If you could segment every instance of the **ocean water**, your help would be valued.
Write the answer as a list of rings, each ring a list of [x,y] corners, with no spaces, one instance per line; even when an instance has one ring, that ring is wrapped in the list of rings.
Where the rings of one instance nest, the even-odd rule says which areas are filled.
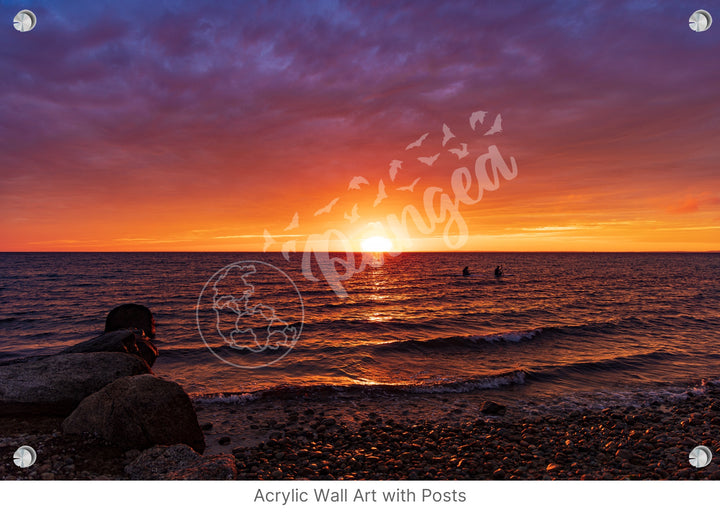
[[[282,390],[380,390],[391,393],[435,393],[489,390],[522,396],[662,389],[720,375],[720,254],[648,253],[408,253],[395,257],[374,257],[375,263],[344,281],[347,297],[339,297],[314,267],[319,282],[304,278],[299,253],[286,260],[281,254],[235,253],[0,253],[0,361],[28,355],[53,353],[101,332],[109,309],[129,301],[149,306],[156,316],[159,357],[153,369],[158,375],[178,381],[193,397],[214,400]],[[239,316],[246,300],[261,304],[253,315]],[[254,265],[251,276],[241,275],[249,270],[225,267],[239,261]],[[492,269],[502,263],[507,276],[496,280]],[[473,274],[467,278],[460,273],[466,265]],[[235,365],[256,366],[266,363],[270,366],[248,369]],[[262,322],[275,318],[270,329]],[[258,350],[264,342],[274,346]]]

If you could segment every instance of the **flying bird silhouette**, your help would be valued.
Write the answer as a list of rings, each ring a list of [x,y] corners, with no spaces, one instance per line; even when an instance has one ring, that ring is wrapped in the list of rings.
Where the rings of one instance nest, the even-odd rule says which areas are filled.
[[[461,143],[459,148],[455,148],[449,149],[449,152],[456,155],[459,159],[466,157],[469,153],[467,149],[468,149],[467,143]]]
[[[374,202],[373,207],[375,207],[379,205],[382,201],[383,200],[388,197],[385,190],[385,186],[383,181],[379,179],[378,188],[378,193]]]
[[[330,213],[330,212],[334,206],[339,200],[341,198],[337,198],[333,199],[329,204],[315,212],[313,216],[317,216],[320,215],[324,213]]]
[[[291,240],[284,243],[283,242],[282,249],[282,253],[287,262],[288,261],[290,260],[289,253],[292,252],[292,253],[296,252],[296,242],[295,240]]]
[[[418,161],[429,166],[433,165],[440,155],[440,153],[437,154],[432,156],[426,157],[418,157]]]
[[[389,165],[389,173],[391,181],[395,182],[394,181],[399,169],[401,168],[402,162],[403,161],[397,160],[392,160]]]
[[[442,130],[443,132],[443,136],[442,145],[444,148],[446,144],[450,139],[455,138],[455,136],[450,129],[446,124],[443,124]]]
[[[473,130],[475,130],[478,122],[482,124],[487,113],[486,111],[476,111],[471,114],[469,120],[470,125]]]
[[[266,228],[264,231],[264,240],[265,238],[263,252],[266,252],[269,247],[273,245],[276,241],[272,237],[268,230]]]
[[[502,121],[501,114],[498,114],[494,121],[492,126],[491,127],[484,135],[485,136],[491,135],[502,132]]]
[[[410,185],[397,188],[396,190],[401,191],[406,191],[413,192],[414,188],[421,178],[419,177],[413,181]]]
[[[428,137],[429,133],[425,133],[419,138],[415,141],[409,144],[405,149],[405,150],[409,150],[415,147],[420,147],[425,139]]]
[[[365,184],[369,184],[368,180],[365,177],[361,176],[357,176],[353,177],[348,186],[348,190],[358,190],[360,189],[360,185]]]
[[[358,209],[358,204],[356,203],[353,207],[351,211],[351,214],[349,216],[346,211],[343,218],[347,219],[350,223],[352,223],[356,222],[359,218]]]
[[[284,231],[288,231],[299,227],[299,216],[297,212],[296,212],[293,217],[291,222],[290,223],[284,230]]]

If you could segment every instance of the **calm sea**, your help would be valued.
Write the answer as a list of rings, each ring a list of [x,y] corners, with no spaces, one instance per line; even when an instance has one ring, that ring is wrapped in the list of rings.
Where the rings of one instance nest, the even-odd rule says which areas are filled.
[[[410,253],[384,260],[347,279],[347,297],[339,298],[326,282],[309,281],[302,274],[299,254],[286,261],[281,254],[223,253],[0,253],[0,361],[26,355],[51,353],[100,333],[108,310],[127,301],[147,305],[156,313],[159,357],[153,369],[160,375],[177,381],[196,398],[284,389],[352,389],[398,392],[461,392],[489,389],[510,393],[618,392],[628,389],[650,390],[720,376],[720,254],[510,253]],[[302,331],[292,350],[281,347],[258,352],[240,348],[252,328],[261,345],[268,334],[264,320],[275,318],[274,329]],[[252,275],[243,277],[239,268],[221,269],[237,261],[262,261],[278,267],[294,282],[302,298],[302,308],[293,286],[281,272],[259,264]],[[246,364],[246,358],[273,363],[265,368],[243,369],[229,363]],[[248,300],[259,309],[252,318],[239,315]],[[507,276],[496,280],[492,269],[502,263]],[[211,277],[198,311],[198,298]],[[469,266],[472,276],[462,277],[463,267]],[[205,344],[197,327],[204,327]]]

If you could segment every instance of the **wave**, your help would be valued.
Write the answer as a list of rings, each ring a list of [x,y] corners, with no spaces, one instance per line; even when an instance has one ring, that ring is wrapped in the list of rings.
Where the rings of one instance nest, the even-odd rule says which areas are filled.
[[[409,319],[394,318],[382,321],[369,321],[364,318],[329,318],[317,321],[307,321],[303,323],[303,333],[306,340],[308,336],[320,340],[325,332],[330,332],[333,338],[342,333],[348,333],[348,341],[351,345],[353,333],[363,333],[365,343],[375,335],[394,333],[422,333],[426,335],[436,334],[438,338],[428,338],[420,341],[434,341],[438,339],[465,339],[475,343],[482,341],[495,342],[499,341],[516,342],[540,336],[608,336],[613,334],[653,330],[672,331],[685,328],[689,325],[714,325],[709,319],[686,315],[678,315],[665,317],[629,315],[593,321],[583,321],[575,323],[543,325],[537,327],[512,329],[486,335],[470,335],[457,333],[457,331],[466,328],[468,314],[449,314],[441,317]],[[488,319],[483,325],[492,327],[495,321],[510,323],[519,316],[514,312],[506,314],[487,313]],[[415,339],[399,339],[394,340],[400,342],[419,342]],[[296,327],[300,322],[292,322]]]
[[[387,396],[407,394],[424,394],[465,393],[496,389],[503,389],[533,383],[551,383],[584,380],[593,374],[606,372],[612,374],[647,368],[667,361],[674,362],[682,359],[685,355],[664,351],[653,351],[572,363],[531,368],[518,368],[501,372],[459,379],[445,378],[413,382],[391,383],[378,383],[365,379],[359,379],[353,383],[335,384],[281,385],[250,392],[195,393],[190,396],[200,402],[211,402],[239,404],[261,399],[275,399],[300,398],[318,396]]]
[[[431,352],[454,353],[472,352],[481,349],[487,345],[506,345],[526,343],[542,335],[545,329],[534,329],[525,331],[514,331],[497,334],[454,336],[435,338],[424,340],[405,340],[393,341],[369,345],[362,345],[358,347],[369,353],[385,354],[400,353],[426,353]]]
[[[543,329],[535,329],[535,330],[512,332],[482,336],[471,336],[467,338],[476,343],[480,341],[484,341],[489,343],[504,342],[518,343],[524,340],[529,340],[539,335],[543,332]]]
[[[361,383],[336,385],[328,384],[322,384],[303,386],[284,385],[247,393],[239,392],[227,392],[206,394],[198,393],[190,393],[191,398],[200,403],[216,403],[239,404],[259,400],[291,399],[325,395],[341,397],[346,396],[390,396],[400,394],[427,394],[464,393],[489,389],[496,389],[513,385],[521,385],[525,383],[526,372],[522,370],[513,370],[496,374],[461,380],[428,381],[419,383],[391,384],[374,383],[370,384]]]
[[[7,364],[23,358],[24,354],[18,352],[12,351],[6,351],[2,350],[4,351],[0,351],[0,365]]]
[[[664,351],[652,351],[642,353],[632,354],[588,361],[582,361],[533,369],[528,371],[528,380],[535,381],[547,381],[565,379],[572,375],[605,372],[616,373],[622,371],[646,368],[654,363],[659,363],[667,361],[676,361],[686,356],[682,354]]]
[[[504,331],[504,332],[475,335],[452,335],[420,340],[413,339],[388,341],[375,344],[358,345],[370,352],[408,352],[420,350],[440,350],[444,352],[464,351],[489,344],[503,345],[525,344],[539,340],[549,340],[560,337],[582,337],[611,336],[621,331],[626,335],[628,331],[646,330],[650,327],[663,325],[672,328],[672,324],[665,319],[654,321],[647,320],[634,316],[615,319],[574,324],[548,326]],[[325,346],[321,349],[347,349],[346,345]],[[426,329],[422,326],[418,326],[421,331]],[[696,318],[691,318],[695,321],[703,321]],[[682,317],[685,321],[691,317]],[[358,350],[357,346],[352,349]]]
[[[232,348],[228,346],[199,346],[195,347],[181,347],[159,348],[159,357],[177,359],[183,359],[187,360],[207,355],[209,350],[215,354],[234,354],[245,355],[255,353],[267,355],[275,355],[287,353],[287,346],[279,346],[275,348],[268,348],[262,351],[252,350],[245,348],[241,349],[237,348]],[[212,355],[207,358],[215,360]]]
[[[602,337],[616,335],[621,330],[624,336],[629,332],[664,326],[672,329],[673,323],[666,319],[648,320],[633,316],[623,318],[564,325],[553,325],[544,327],[509,330],[503,332],[471,335],[453,334],[423,339],[397,339],[389,341],[371,342],[371,338],[364,338],[362,343],[352,344],[353,331],[358,332],[370,326],[375,330],[384,333],[411,329],[425,333],[438,332],[435,326],[423,323],[383,322],[369,324],[359,320],[344,320],[344,328],[340,329],[333,325],[327,325],[326,330],[331,331],[333,336],[327,337],[321,334],[312,334],[313,325],[304,325],[303,330],[304,334],[296,346],[314,353],[324,352],[332,355],[357,354],[409,354],[423,352],[463,353],[479,349],[488,345],[513,346],[566,337]],[[201,352],[206,352],[206,347],[171,347],[160,349],[161,355],[169,357],[188,357]],[[348,331],[348,340],[338,343],[333,337],[344,331]],[[222,346],[213,348],[217,353],[228,348]],[[277,353],[269,350],[263,353]],[[315,328],[323,325],[315,324]],[[691,317],[681,317],[685,320]],[[705,321],[696,318],[692,320]],[[311,340],[307,339],[309,333]]]
[[[483,343],[519,343],[531,340],[542,333],[543,329],[473,336],[454,336],[435,338],[424,340],[400,340],[370,344],[350,345],[341,345],[333,344],[304,346],[314,353],[326,352],[334,355],[339,354],[346,354],[351,355],[395,352],[408,353],[423,351],[440,350],[450,352],[454,350],[460,351],[474,348]],[[208,347],[204,346],[196,347],[162,347],[159,349],[161,357],[174,358],[187,358],[208,352]],[[228,346],[213,346],[209,349],[214,352],[253,353],[249,350],[230,350]],[[254,353],[272,354],[283,353],[287,350],[284,346],[274,350],[270,349]],[[303,346],[296,343],[296,347]]]
[[[699,380],[675,383],[658,383],[621,389],[616,391],[581,391],[563,395],[558,399],[538,403],[532,402],[524,404],[524,409],[527,413],[536,415],[545,413],[549,411],[559,411],[566,414],[571,411],[592,409],[599,410],[608,408],[621,409],[632,407],[645,407],[658,404],[673,404],[691,397],[697,397],[707,395],[709,386],[720,386],[720,379],[710,378],[703,378]]]

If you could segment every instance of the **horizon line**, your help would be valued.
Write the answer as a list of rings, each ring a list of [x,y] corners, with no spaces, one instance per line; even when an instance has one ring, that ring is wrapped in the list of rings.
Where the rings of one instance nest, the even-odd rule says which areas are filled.
[[[580,251],[576,250],[518,250],[513,251],[507,250],[458,250],[454,251],[442,250],[421,250],[397,252],[368,252],[357,250],[328,250],[329,253],[354,253],[359,254],[368,253],[397,254],[397,256],[404,254],[419,253],[720,253],[720,250],[595,250]],[[280,255],[284,253],[280,251],[245,250],[232,251],[224,250],[0,250],[0,253],[246,253]],[[305,252],[291,252],[290,255],[301,255]]]

